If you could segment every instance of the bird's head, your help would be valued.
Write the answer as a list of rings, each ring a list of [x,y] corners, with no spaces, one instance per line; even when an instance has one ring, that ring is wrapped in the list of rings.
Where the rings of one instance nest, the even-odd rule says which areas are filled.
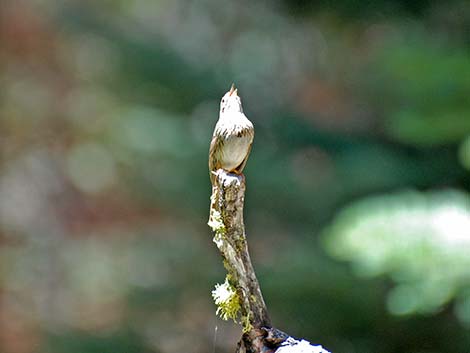
[[[233,83],[229,91],[225,94],[221,100],[220,107],[220,113],[233,112],[243,112],[241,100],[239,96],[238,97],[237,87],[236,89]]]

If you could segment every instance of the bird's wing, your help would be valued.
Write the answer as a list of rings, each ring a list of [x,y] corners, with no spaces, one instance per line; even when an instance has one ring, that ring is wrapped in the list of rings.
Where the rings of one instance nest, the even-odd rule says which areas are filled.
[[[215,130],[211,141],[209,152],[209,160],[208,162],[210,178],[212,184],[214,184],[215,179],[215,175],[214,172],[218,170],[220,167],[220,156],[217,154],[221,152],[221,147],[222,139],[219,137],[217,137]]]
[[[214,133],[211,142],[209,152],[209,159],[208,163],[210,172],[217,170],[220,166],[220,157],[219,159],[217,155],[216,157],[216,151],[220,151],[221,139],[216,136],[215,131]]]

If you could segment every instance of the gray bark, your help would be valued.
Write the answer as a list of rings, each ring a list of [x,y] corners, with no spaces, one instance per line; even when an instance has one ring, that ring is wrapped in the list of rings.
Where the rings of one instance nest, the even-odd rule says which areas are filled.
[[[240,298],[241,312],[242,321],[248,321],[251,327],[271,326],[264,300],[249,255],[243,219],[243,213],[245,189],[245,179],[243,175],[230,174],[219,168],[215,178],[212,192],[209,225],[223,224],[223,231],[215,231],[214,240],[224,260],[224,265],[228,272],[228,277],[231,283],[235,288]]]
[[[212,179],[213,181],[209,221],[208,225],[215,231],[214,240],[222,256],[225,267],[228,273],[227,277],[238,295],[240,303],[240,315],[243,326],[244,332],[237,349],[237,353],[330,353],[319,346],[315,346],[304,340],[297,340],[285,333],[272,327],[258,281],[251,262],[246,237],[243,216],[244,199],[246,186],[244,176],[229,173],[219,168]]]

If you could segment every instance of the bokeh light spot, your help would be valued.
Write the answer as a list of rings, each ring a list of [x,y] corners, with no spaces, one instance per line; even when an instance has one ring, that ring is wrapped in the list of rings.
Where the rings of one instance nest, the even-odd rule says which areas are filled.
[[[67,172],[71,180],[77,188],[87,193],[97,193],[111,186],[114,182],[116,178],[116,171],[115,162],[112,155],[101,145],[96,143],[85,143],[74,147],[69,153],[67,157]]]
[[[387,307],[390,312],[396,315],[405,315],[410,314],[416,309],[418,302],[417,296],[418,294],[416,288],[409,286],[405,285],[401,285],[393,289],[389,294],[387,300]]]

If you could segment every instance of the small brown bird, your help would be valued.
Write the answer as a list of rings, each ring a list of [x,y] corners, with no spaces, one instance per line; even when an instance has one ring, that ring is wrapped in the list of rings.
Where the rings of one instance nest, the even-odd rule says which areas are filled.
[[[214,182],[215,173],[219,168],[232,173],[241,174],[247,161],[251,148],[254,137],[254,129],[253,125],[243,112],[241,100],[236,89],[232,83],[231,89],[223,96],[220,106],[219,119],[216,124],[213,134],[209,152],[209,167],[211,182]]]

